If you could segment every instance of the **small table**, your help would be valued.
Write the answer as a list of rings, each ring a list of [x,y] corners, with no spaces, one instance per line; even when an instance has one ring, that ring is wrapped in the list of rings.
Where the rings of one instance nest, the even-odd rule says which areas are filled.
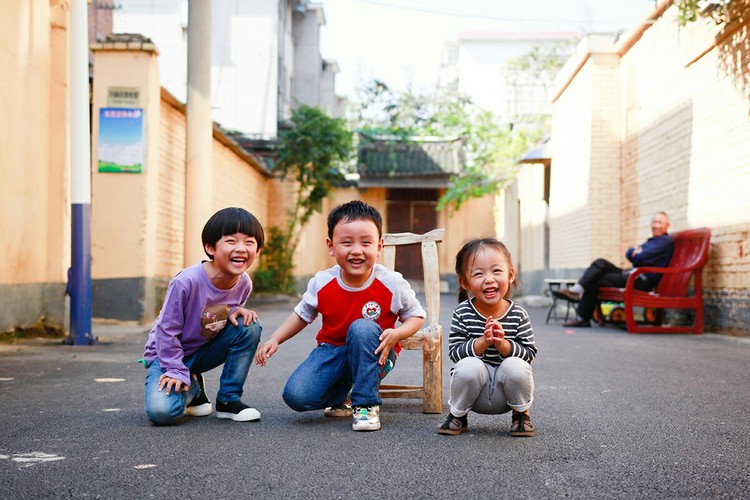
[[[550,317],[553,317],[556,321],[560,319],[557,314],[557,303],[558,297],[553,293],[553,290],[558,290],[565,286],[566,288],[571,286],[577,282],[577,279],[554,278],[546,279],[544,281],[548,288],[545,292],[545,294],[549,294],[552,298],[552,303],[548,311],[545,323],[549,322]],[[565,321],[568,321],[571,305],[571,301],[566,301],[566,308]]]

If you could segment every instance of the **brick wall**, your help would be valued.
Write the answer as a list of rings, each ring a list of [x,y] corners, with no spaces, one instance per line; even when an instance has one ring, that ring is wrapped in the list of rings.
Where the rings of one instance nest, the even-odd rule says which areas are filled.
[[[185,209],[185,167],[186,129],[184,112],[165,100],[161,101],[161,117],[159,157],[159,181],[157,215],[156,245],[158,277],[168,279],[179,271],[184,265]]]
[[[562,88],[554,104],[553,133],[552,193],[550,202],[551,268],[563,271],[585,266],[587,260],[600,256],[622,263],[625,247],[649,237],[649,219],[655,211],[664,210],[671,216],[671,232],[703,226],[712,227],[711,252],[704,276],[707,330],[731,329],[750,334],[750,198],[746,195],[750,184],[750,88],[749,53],[745,41],[750,35],[749,25],[735,23],[722,28],[700,22],[684,28],[676,22],[674,6],[640,34],[600,54],[594,52]]]

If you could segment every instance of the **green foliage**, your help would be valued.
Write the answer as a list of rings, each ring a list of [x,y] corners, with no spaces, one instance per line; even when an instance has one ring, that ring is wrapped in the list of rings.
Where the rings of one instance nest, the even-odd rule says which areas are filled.
[[[727,9],[732,0],[679,0],[675,3],[678,9],[678,22],[683,26],[704,18],[710,19],[718,25],[725,24]]]
[[[454,90],[440,89],[433,93],[418,95],[408,91],[398,92],[391,89],[383,82],[375,80],[358,91],[358,105],[353,114],[353,127],[369,135],[384,135],[401,141],[428,136],[450,139],[459,137],[464,140],[466,160],[460,173],[452,177],[450,187],[437,204],[438,211],[447,207],[457,209],[470,198],[499,193],[515,178],[517,168],[516,163],[523,153],[540,141],[550,130],[550,116],[531,115],[511,117],[511,122],[502,123],[495,115],[474,105],[469,98]],[[528,54],[508,61],[507,77],[510,85],[538,85],[547,90],[567,56],[571,44],[560,44],[546,49],[535,48]]]
[[[513,181],[517,173],[517,161],[526,151],[541,140],[545,129],[541,128],[523,129],[514,129],[493,124],[491,113],[485,113],[477,119],[476,133],[470,137],[470,146],[474,153],[474,161],[468,164],[461,174],[453,177],[449,188],[439,201],[437,208],[439,211],[448,206],[458,210],[463,203],[473,198],[500,193]]]
[[[573,42],[561,42],[545,47],[533,47],[526,55],[508,59],[506,66],[505,76],[506,82],[510,85],[516,85],[520,84],[527,85],[532,84],[540,86],[545,90],[549,90],[557,74],[570,54]]]
[[[253,282],[255,290],[263,292],[272,292],[290,294],[294,292],[294,284],[292,274],[290,273],[289,264],[291,257],[288,253],[287,240],[285,235],[280,228],[273,226],[268,229],[265,246],[261,255],[259,269],[254,273]]]
[[[299,243],[301,231],[313,214],[322,210],[322,202],[337,184],[344,180],[344,173],[353,152],[353,135],[343,118],[331,118],[318,108],[301,105],[292,112],[289,123],[284,125],[279,134],[276,159],[273,167],[283,180],[288,177],[296,181],[292,207],[289,212],[286,228],[270,228],[270,241],[264,252],[258,272],[261,280],[270,280],[263,286],[276,286],[278,291],[286,292],[293,290],[293,254]],[[277,254],[271,260],[268,254]]]
[[[413,136],[440,135],[445,127],[451,125],[443,121],[451,111],[462,113],[461,107],[466,102],[457,96],[453,99],[446,99],[439,94],[416,94],[396,91],[390,88],[383,82],[375,80],[358,89],[356,101],[357,105],[353,112],[353,128],[364,131],[370,135],[383,135],[405,140]]]

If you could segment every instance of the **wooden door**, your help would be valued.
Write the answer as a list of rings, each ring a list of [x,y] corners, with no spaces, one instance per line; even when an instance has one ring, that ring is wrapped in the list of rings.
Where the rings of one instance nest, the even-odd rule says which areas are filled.
[[[386,231],[390,233],[409,232],[420,234],[427,232],[437,227],[437,213],[435,209],[438,197],[438,190],[430,189],[389,189],[386,194]],[[396,254],[396,270],[402,273],[406,279],[422,282],[423,276],[421,257],[421,247],[417,245],[411,245],[400,249]]]

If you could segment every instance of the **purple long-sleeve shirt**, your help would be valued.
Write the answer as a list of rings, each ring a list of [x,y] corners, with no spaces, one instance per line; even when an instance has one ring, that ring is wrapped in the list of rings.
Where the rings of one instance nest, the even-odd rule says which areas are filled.
[[[168,377],[179,379],[184,383],[190,385],[189,371],[183,362],[183,358],[197,351],[225,327],[228,316],[238,307],[243,306],[249,297],[252,287],[252,281],[246,273],[241,274],[236,284],[230,289],[224,290],[216,288],[211,282],[201,263],[182,270],[170,281],[162,309],[151,331],[145,347],[144,358],[147,362],[158,357],[161,367]]]

